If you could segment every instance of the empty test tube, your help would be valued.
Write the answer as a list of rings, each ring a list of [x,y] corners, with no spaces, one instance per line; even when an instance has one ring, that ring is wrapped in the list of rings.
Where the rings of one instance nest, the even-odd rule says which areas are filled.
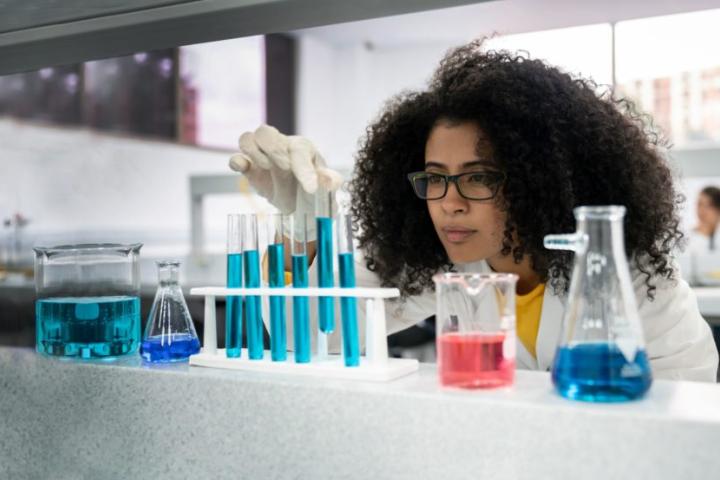
[[[284,274],[285,270],[284,265],[283,226],[283,214],[271,214],[267,223],[268,231],[268,283],[270,288],[281,288],[285,287]],[[285,361],[287,356],[286,321],[285,296],[274,296],[270,297],[270,335],[271,357],[273,361]]]
[[[297,215],[293,214],[290,219],[291,248],[292,264],[292,283],[294,288],[307,288],[309,284],[308,279],[307,234],[307,225],[313,219],[304,214]],[[311,346],[309,316],[309,297],[293,296],[293,320],[295,363],[310,363],[310,350]]]
[[[227,220],[227,260],[226,285],[229,289],[242,287],[242,215],[230,214]],[[243,298],[239,296],[227,296],[226,301],[226,319],[225,342],[226,356],[230,358],[240,358],[242,348],[242,318]]]
[[[261,284],[257,216],[253,214],[244,215],[243,242],[244,283],[246,288],[259,288]],[[260,296],[246,296],[245,301],[248,354],[250,360],[258,360],[263,358],[264,351],[263,340],[263,327]]]
[[[356,285],[354,267],[354,251],[352,229],[352,217],[348,214],[343,214],[338,216],[337,232],[339,273],[340,287],[345,288],[354,288]],[[350,367],[359,365],[360,357],[360,348],[358,331],[357,308],[357,301],[355,297],[343,297],[340,299],[341,305],[341,312],[343,351],[345,365]]]

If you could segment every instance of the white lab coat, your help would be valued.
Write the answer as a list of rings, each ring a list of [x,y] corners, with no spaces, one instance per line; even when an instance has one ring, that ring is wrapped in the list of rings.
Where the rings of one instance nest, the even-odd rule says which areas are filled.
[[[695,295],[685,280],[672,281],[656,278],[655,300],[651,301],[647,298],[644,277],[637,269],[632,269],[631,274],[644,334],[646,349],[653,371],[654,378],[715,382],[718,368],[718,354],[710,328],[700,314]],[[564,298],[554,295],[551,288],[545,288],[540,325],[536,342],[537,358],[533,358],[521,342],[517,341],[517,368],[546,371],[550,369],[561,332],[561,324],[564,312]],[[389,334],[405,329],[435,314],[435,293],[430,290],[402,300],[386,301],[386,315]],[[362,255],[357,251],[355,264],[356,284],[363,287],[377,287],[381,284],[378,276],[366,268]],[[474,263],[456,266],[458,271],[483,273],[492,271],[484,260]],[[330,352],[339,352],[341,339],[339,327],[328,340]],[[311,331],[317,331],[316,303],[311,301]],[[311,284],[316,281],[317,274],[314,261],[309,273]],[[361,342],[365,339],[365,321],[360,321],[359,325]],[[292,322],[288,322],[288,344],[292,346]],[[365,315],[365,305],[361,300],[358,304],[361,320]],[[339,302],[336,302],[336,325],[340,324]],[[313,334],[313,350],[315,341]]]
[[[686,251],[701,254],[711,253],[714,251],[710,249],[710,236],[705,235],[695,230],[691,230],[685,234],[687,239],[687,244]],[[720,236],[716,232],[714,235],[715,252],[720,253]]]

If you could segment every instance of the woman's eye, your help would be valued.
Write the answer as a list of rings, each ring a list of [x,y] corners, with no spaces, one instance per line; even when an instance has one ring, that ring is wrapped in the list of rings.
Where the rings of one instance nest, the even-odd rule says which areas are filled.
[[[440,184],[443,180],[441,176],[435,175],[428,175],[427,178],[428,183],[431,184]]]
[[[469,175],[468,181],[471,183],[480,184],[485,184],[487,180],[486,176],[483,174],[472,174],[474,175]]]

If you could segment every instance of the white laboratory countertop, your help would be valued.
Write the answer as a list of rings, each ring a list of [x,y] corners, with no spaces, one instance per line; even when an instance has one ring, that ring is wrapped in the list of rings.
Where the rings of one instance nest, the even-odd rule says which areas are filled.
[[[447,390],[438,385],[434,365],[422,365],[419,373],[385,384],[217,370],[181,365],[162,368],[144,367],[138,356],[115,363],[84,363],[44,358],[27,349],[0,348],[0,478],[25,479],[185,478],[192,479],[255,478],[304,478],[533,479],[720,478],[720,385],[685,382],[656,381],[645,400],[621,404],[591,404],[566,401],[553,392],[548,373],[519,371],[514,387],[487,391]]]

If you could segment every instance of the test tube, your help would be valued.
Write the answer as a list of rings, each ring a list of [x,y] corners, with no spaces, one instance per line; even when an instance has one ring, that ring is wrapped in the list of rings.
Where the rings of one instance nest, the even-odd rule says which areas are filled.
[[[253,214],[244,215],[245,221],[242,234],[244,273],[245,288],[259,288],[261,283],[260,271],[258,229],[257,215]],[[248,355],[250,360],[261,360],[264,354],[263,339],[263,324],[261,315],[261,296],[246,296],[245,301]]]
[[[320,288],[334,287],[333,271],[333,237],[332,233],[333,219],[333,193],[323,188],[318,188],[315,199],[315,204],[317,239],[318,284]],[[334,297],[318,297],[319,329],[322,334],[331,334],[334,330]]]
[[[270,288],[283,288],[285,285],[284,272],[285,259],[283,241],[283,214],[271,214],[267,223],[268,231],[268,283]],[[270,299],[270,335],[271,357],[273,361],[286,361],[287,355],[286,322],[285,297],[272,295]]]
[[[227,254],[226,287],[231,288],[237,288],[242,287],[242,230],[243,220],[242,215],[230,214],[227,218]],[[243,300],[242,296],[227,296],[226,301],[226,318],[225,341],[226,357],[231,358],[240,358],[242,349],[242,314]]]
[[[308,276],[307,235],[308,222],[313,220],[306,214],[293,214],[290,219],[292,270],[292,283],[294,288],[305,288],[309,287]],[[304,296],[293,296],[293,320],[295,363],[310,363],[310,352],[311,348],[309,314],[309,298]]]
[[[352,216],[348,214],[338,215],[337,233],[338,249],[339,279],[341,288],[354,288],[356,284],[354,268],[354,251],[352,229]],[[342,329],[343,351],[345,366],[350,367],[359,366],[360,354],[357,313],[357,301],[355,297],[341,297],[341,315]]]

